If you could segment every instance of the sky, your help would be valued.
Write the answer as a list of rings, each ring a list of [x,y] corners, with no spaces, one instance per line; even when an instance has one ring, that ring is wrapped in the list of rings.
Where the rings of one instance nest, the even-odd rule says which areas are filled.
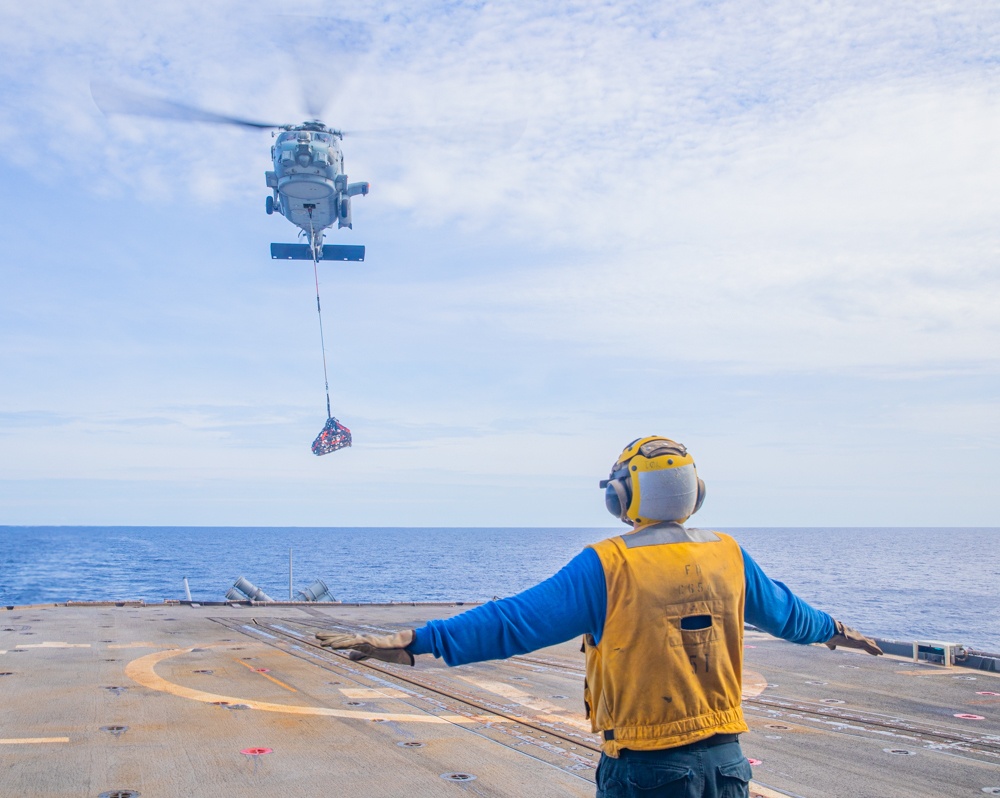
[[[365,3],[154,0],[89,4],[44,0],[0,7],[0,521],[0,525],[613,526],[598,485],[623,447],[636,437],[659,433],[687,443],[709,488],[700,526],[1000,526],[1000,196],[1000,6],[984,2],[741,2]],[[371,194],[354,200],[354,230],[331,231],[327,243],[365,244],[365,263],[320,265],[333,414],[353,430],[354,447],[317,459],[308,448],[327,417],[311,263],[271,261],[268,243],[295,241],[293,225],[264,211],[271,134],[234,127],[102,114],[90,95],[95,80],[227,114],[283,123],[305,120],[308,98],[324,98],[324,121],[348,132],[343,144],[348,177],[372,182]]]

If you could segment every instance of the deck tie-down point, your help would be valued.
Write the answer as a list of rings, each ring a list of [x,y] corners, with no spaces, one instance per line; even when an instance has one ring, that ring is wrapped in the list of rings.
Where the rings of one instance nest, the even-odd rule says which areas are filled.
[[[253,747],[249,748],[241,749],[240,753],[246,756],[253,764],[253,773],[256,774],[260,757],[264,755],[272,753],[274,749],[262,747]]]
[[[471,774],[458,772],[447,773],[441,774],[441,778],[447,780],[457,782],[466,782],[476,780],[476,776]]]

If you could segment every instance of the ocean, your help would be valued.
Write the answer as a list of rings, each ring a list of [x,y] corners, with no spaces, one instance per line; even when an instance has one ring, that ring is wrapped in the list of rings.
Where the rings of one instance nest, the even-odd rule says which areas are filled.
[[[618,533],[617,529],[543,528],[251,528],[217,527],[0,527],[0,606],[77,600],[142,599],[153,602],[184,597],[183,578],[187,576],[195,601],[218,601],[241,574],[277,600],[288,599],[288,561],[291,548],[295,591],[321,578],[339,601],[350,602],[424,601],[482,601],[514,594],[551,575],[587,544]],[[782,581],[812,605],[869,634],[900,640],[931,639],[955,641],[979,650],[1000,653],[1000,528],[750,528],[722,530],[733,534],[772,579]]]

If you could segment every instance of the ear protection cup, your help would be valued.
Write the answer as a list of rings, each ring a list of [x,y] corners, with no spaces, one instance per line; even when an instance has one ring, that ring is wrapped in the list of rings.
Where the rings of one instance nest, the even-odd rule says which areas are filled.
[[[608,480],[605,489],[605,504],[611,514],[623,521],[628,521],[627,512],[631,499],[630,481],[628,477]]]
[[[698,491],[695,506],[691,514],[696,514],[701,507],[706,497],[706,488],[704,480],[698,477]]]

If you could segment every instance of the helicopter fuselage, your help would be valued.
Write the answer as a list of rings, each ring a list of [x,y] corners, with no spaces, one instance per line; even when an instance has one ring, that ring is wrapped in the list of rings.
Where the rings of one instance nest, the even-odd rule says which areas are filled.
[[[308,122],[301,125],[284,128],[277,136],[271,151],[274,170],[266,173],[266,183],[272,190],[272,196],[268,197],[267,212],[277,211],[304,231],[313,247],[322,246],[323,230],[337,224],[338,228],[352,227],[351,212],[351,197],[369,193],[369,182],[348,183],[343,164],[343,156],[339,143],[343,134],[318,122]]]

